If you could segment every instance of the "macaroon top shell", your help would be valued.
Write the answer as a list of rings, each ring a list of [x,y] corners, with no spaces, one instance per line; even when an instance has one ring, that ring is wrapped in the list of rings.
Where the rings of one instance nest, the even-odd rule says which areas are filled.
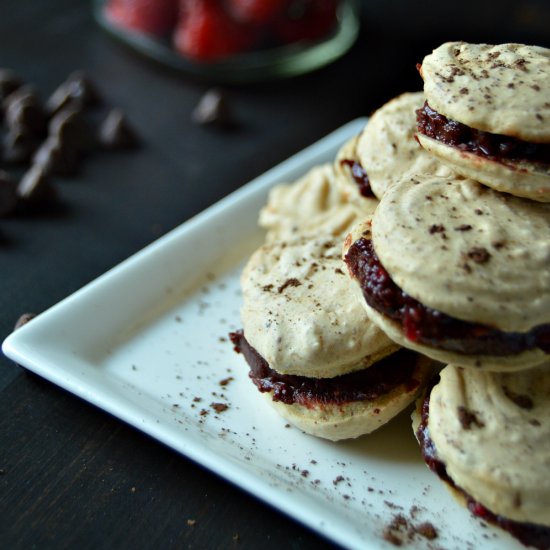
[[[468,179],[453,179],[434,176],[419,176],[402,180],[385,194],[374,214],[372,221],[372,237],[374,248],[381,262],[397,285],[424,305],[465,321],[483,323],[507,332],[527,332],[535,326],[550,322],[550,205],[499,193]]]
[[[241,276],[243,299],[241,314],[245,338],[268,363],[270,367],[280,373],[320,378],[336,376],[365,368],[397,349],[396,345],[369,319],[360,301],[355,299],[353,282],[345,273],[346,268],[341,258],[341,240],[325,237],[303,237],[295,240],[264,244],[252,255]]]
[[[513,43],[500,45],[472,44],[461,42],[449,42],[442,45],[424,58],[420,71],[424,82],[424,93],[430,106],[443,115],[478,130],[515,137],[528,142],[550,143],[550,49]]]

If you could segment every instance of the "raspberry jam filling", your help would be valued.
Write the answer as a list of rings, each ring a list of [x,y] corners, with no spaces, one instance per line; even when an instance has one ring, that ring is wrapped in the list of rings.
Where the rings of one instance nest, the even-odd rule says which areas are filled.
[[[507,161],[526,161],[550,165],[550,145],[528,142],[507,136],[480,131],[448,118],[433,109],[425,102],[424,107],[416,111],[417,117],[418,131],[426,136],[464,151],[483,156],[491,160],[503,163]]]
[[[352,177],[358,186],[360,194],[365,197],[369,198],[373,198],[376,196],[372,190],[370,182],[368,175],[365,170],[360,163],[354,160],[348,159],[344,159],[339,162],[343,166],[348,166],[351,172]]]
[[[550,527],[526,522],[518,522],[493,513],[461,488],[457,486],[447,472],[445,464],[438,458],[435,446],[429,434],[428,422],[429,418],[429,401],[431,388],[429,389],[422,404],[421,413],[421,420],[416,432],[416,437],[420,445],[424,460],[428,467],[444,481],[463,496],[471,513],[483,520],[493,524],[508,532],[525,545],[544,550],[550,548]]]
[[[400,324],[405,336],[410,340],[436,348],[465,354],[478,355],[507,356],[538,348],[546,353],[550,353],[550,324],[539,325],[527,333],[504,332],[486,325],[459,320],[434,309],[425,306],[407,294],[395,284],[380,262],[370,239],[360,238],[349,248],[345,258],[346,263],[361,287],[366,301],[369,306]]]
[[[357,401],[372,401],[403,384],[408,393],[419,387],[420,382],[413,377],[416,365],[416,354],[407,350],[400,350],[363,370],[331,378],[320,379],[294,375],[283,375],[271,369],[265,360],[247,341],[242,330],[228,334],[236,351],[243,354],[250,367],[249,376],[261,393],[272,392],[272,399],[290,405],[295,403],[309,408],[325,405],[341,405]]]

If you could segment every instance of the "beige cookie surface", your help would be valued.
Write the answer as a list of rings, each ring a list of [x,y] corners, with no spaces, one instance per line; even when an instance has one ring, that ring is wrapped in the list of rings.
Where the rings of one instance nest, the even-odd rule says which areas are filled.
[[[241,315],[245,335],[249,343],[268,363],[271,368],[282,374],[293,374],[312,377],[331,377],[362,369],[397,349],[396,345],[374,324],[370,322],[363,307],[357,300],[349,299],[353,283],[345,273],[345,266],[341,259],[341,240],[329,237],[307,237],[265,244],[252,255],[242,274],[241,281],[243,300]]]
[[[375,212],[372,221],[372,238],[375,250],[382,264],[399,287],[424,305],[465,321],[487,324],[506,332],[527,332],[536,326],[550,322],[550,205],[499,193],[468,179],[427,177],[422,179],[404,179],[386,193]]]
[[[536,368],[518,373],[492,373],[447,366],[440,373],[441,380],[431,391],[428,428],[439,459],[445,463],[447,472],[456,484],[493,512],[513,520],[550,526],[550,411],[550,361]]]
[[[542,47],[514,44],[489,45],[460,42],[449,42],[440,46],[424,58],[421,68],[421,74],[424,81],[424,93],[431,107],[447,117],[479,130],[515,137],[525,141],[540,143],[550,143],[550,104],[548,97],[550,90],[550,50]]]
[[[496,190],[522,197],[543,202],[550,202],[550,166],[523,161],[495,160],[451,146],[419,133],[417,137],[423,148],[451,168],[457,173],[480,182]]]
[[[431,362],[424,357],[419,355],[415,357],[416,364],[412,378],[417,381],[417,385],[402,384],[373,400],[355,401],[343,404],[325,405],[318,404],[314,405],[286,404],[279,401],[273,401],[270,393],[264,394],[271,405],[280,415],[305,433],[334,441],[354,438],[371,433],[395,417],[415,400],[420,390],[427,382],[433,371]],[[397,354],[394,364],[390,363],[393,355],[386,359],[389,363],[388,368],[399,368]]]
[[[377,203],[373,200],[363,201],[359,207],[355,201],[350,200],[349,190],[338,181],[333,164],[324,164],[313,168],[295,182],[278,185],[271,189],[267,203],[259,213],[259,225],[267,230],[266,241],[271,242],[290,239],[305,235],[316,235],[322,233],[336,237],[345,233],[360,217],[373,211]]]
[[[425,101],[423,92],[405,93],[391,100],[376,111],[370,118],[357,143],[357,157],[368,176],[372,190],[379,200],[390,186],[408,173],[430,173],[446,176],[451,174],[451,169],[421,147],[415,139],[416,127],[416,110],[422,107]]]

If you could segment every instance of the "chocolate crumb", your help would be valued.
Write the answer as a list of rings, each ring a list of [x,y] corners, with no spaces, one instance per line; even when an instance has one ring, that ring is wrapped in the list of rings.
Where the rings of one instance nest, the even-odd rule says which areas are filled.
[[[428,522],[424,522],[414,527],[415,532],[425,538],[429,540],[435,540],[438,536],[438,530],[434,527],[432,523]]]
[[[486,425],[480,420],[479,420],[475,413],[463,406],[459,406],[457,409],[458,418],[461,425],[464,430],[470,430],[473,424],[479,428],[482,428]]]
[[[226,411],[229,407],[227,404],[214,402],[210,404],[210,407],[219,413]]]
[[[221,380],[219,383],[220,386],[226,386],[235,379],[231,376]]]
[[[491,255],[486,248],[482,247],[474,247],[468,251],[467,256],[476,263],[481,264],[487,263],[490,259]]]
[[[399,514],[394,516],[390,523],[385,528],[383,532],[383,538],[388,542],[396,546],[402,546],[404,543],[407,537],[409,527],[409,523],[403,514]]]
[[[337,485],[346,479],[341,475],[338,475],[333,481],[333,485]]]
[[[463,224],[455,228],[455,231],[467,231],[472,230],[472,226],[468,224]]]

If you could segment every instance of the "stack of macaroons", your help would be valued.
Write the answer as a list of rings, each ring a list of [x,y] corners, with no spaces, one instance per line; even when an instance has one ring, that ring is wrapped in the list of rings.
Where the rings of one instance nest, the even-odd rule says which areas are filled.
[[[242,352],[250,367],[250,378],[280,415],[306,433],[334,441],[363,435],[371,432],[391,419],[414,401],[433,375],[433,360],[414,352],[400,348],[370,319],[360,301],[355,299],[353,282],[347,275],[341,253],[344,236],[360,220],[370,217],[379,203],[374,197],[360,193],[361,176],[353,177],[342,156],[353,155],[357,137],[346,143],[334,163],[314,167],[297,182],[275,186],[271,191],[267,203],[260,213],[259,224],[267,230],[264,244],[252,254],[241,276],[243,303],[241,314],[243,329],[230,335],[236,350]]]
[[[493,46],[456,42],[444,44],[425,58],[419,69],[424,81],[424,94],[405,94],[387,104],[374,114],[356,145],[357,161],[380,201],[373,215],[358,222],[346,236],[343,255],[356,292],[370,319],[394,342],[445,364],[436,380],[418,401],[412,424],[427,464],[476,515],[503,528],[525,544],[550,549],[550,210],[550,49],[514,44]]]

